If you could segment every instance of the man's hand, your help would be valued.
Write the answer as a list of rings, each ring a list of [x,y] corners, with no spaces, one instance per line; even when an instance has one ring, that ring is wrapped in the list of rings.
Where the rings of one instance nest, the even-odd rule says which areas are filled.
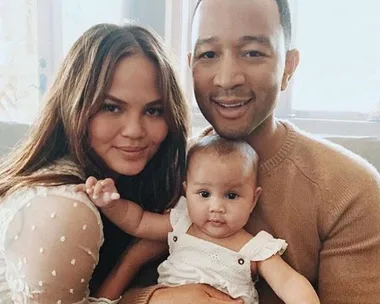
[[[164,288],[156,290],[151,297],[148,303],[151,304],[175,304],[179,303],[184,304],[191,304],[195,303],[200,304],[244,304],[244,300],[240,299],[235,300],[230,297],[224,293],[208,285],[200,284],[189,284],[185,285],[176,287]]]

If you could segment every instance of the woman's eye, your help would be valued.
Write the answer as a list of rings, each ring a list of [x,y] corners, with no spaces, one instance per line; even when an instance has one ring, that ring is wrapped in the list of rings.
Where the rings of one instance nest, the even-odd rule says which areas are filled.
[[[115,113],[113,112],[118,112],[120,111],[120,107],[118,105],[110,104],[104,104],[103,107],[103,111],[108,112]]]
[[[212,59],[216,58],[216,53],[212,51],[208,51],[206,52],[205,52],[199,55],[199,58],[202,59]]]
[[[206,198],[210,197],[210,193],[207,191],[200,191],[199,194],[202,198]]]
[[[233,200],[237,198],[238,196],[238,194],[234,193],[229,193],[226,195],[226,199],[227,198],[231,200]]]
[[[146,113],[150,116],[162,116],[164,112],[164,109],[160,107],[161,108],[150,108],[146,110]]]

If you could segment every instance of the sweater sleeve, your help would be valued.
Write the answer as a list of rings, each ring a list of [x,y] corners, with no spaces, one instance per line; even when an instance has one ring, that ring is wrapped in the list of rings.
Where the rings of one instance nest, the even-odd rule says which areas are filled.
[[[128,290],[127,291],[123,296],[119,304],[148,304],[151,297],[156,290],[161,288],[165,288],[164,286],[158,285],[154,285],[152,286],[141,288],[132,288]]]
[[[366,176],[356,183],[361,185],[351,184],[351,189],[344,189],[334,201],[334,208],[329,210],[328,214],[323,215],[329,224],[327,229],[320,254],[318,293],[322,303],[346,304],[367,303],[379,303],[380,287],[380,180],[378,172]]]

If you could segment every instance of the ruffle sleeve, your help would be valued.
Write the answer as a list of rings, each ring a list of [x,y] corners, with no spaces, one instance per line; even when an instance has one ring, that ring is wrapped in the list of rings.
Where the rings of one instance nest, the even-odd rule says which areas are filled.
[[[181,197],[176,205],[170,212],[170,221],[171,225],[173,228],[173,230],[182,222],[184,218],[190,220],[189,217],[188,211],[186,198],[185,197]]]
[[[270,234],[264,231],[261,231],[246,244],[240,251],[240,252],[248,257],[251,261],[263,261],[269,258],[274,255],[278,254],[282,255],[286,249],[288,245],[285,240],[281,239],[276,239]]]

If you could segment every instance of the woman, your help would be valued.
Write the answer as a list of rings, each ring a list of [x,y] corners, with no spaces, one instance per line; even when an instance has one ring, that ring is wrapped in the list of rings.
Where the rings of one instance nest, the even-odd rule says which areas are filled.
[[[99,178],[112,177],[117,180],[117,187],[123,197],[137,202],[146,210],[161,212],[178,200],[184,172],[184,163],[188,125],[186,104],[161,41],[152,33],[138,26],[130,25],[121,27],[109,24],[99,24],[86,31],[74,44],[63,63],[47,98],[44,109],[24,142],[15,149],[0,171],[0,269],[5,269],[0,274],[0,303],[86,303],[90,302],[117,303],[106,299],[89,298],[89,289],[93,295],[132,239],[99,215],[86,196],[73,191],[75,184],[82,183],[87,176],[93,175]]]

